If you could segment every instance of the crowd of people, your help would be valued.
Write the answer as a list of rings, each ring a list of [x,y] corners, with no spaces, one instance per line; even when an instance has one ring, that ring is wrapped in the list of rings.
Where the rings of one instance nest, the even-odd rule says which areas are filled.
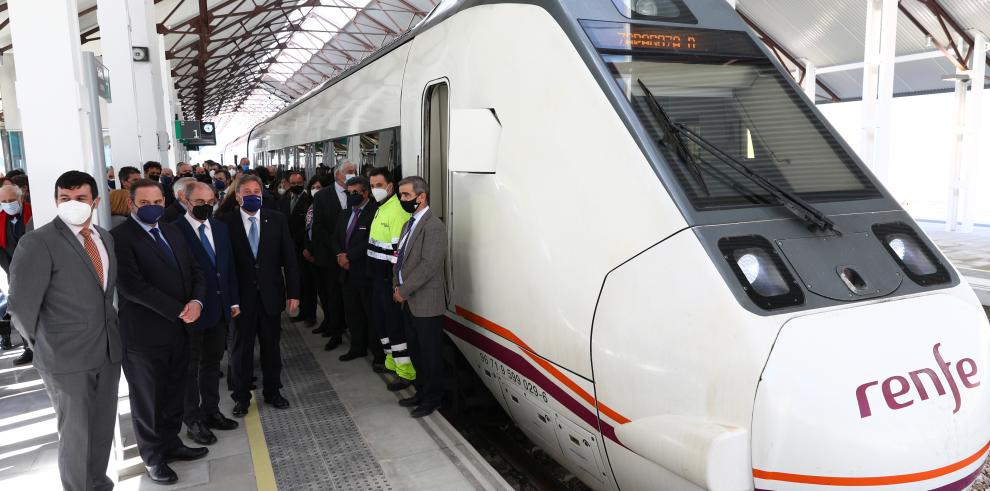
[[[262,402],[280,410],[292,405],[282,392],[280,338],[283,314],[328,339],[325,350],[340,348],[348,332],[349,344],[341,362],[371,358],[370,370],[391,374],[386,389],[396,391],[414,385],[416,394],[398,401],[414,418],[429,415],[440,406],[442,395],[442,317],[446,304],[444,268],[447,236],[444,223],[430,212],[428,184],[416,175],[396,182],[389,169],[371,168],[361,175],[350,161],[307,177],[302,171],[250,166],[246,158],[230,169],[209,160],[198,166],[180,162],[173,172],[156,162],[107,170],[111,219],[110,229],[92,223],[101,198],[95,177],[77,170],[64,173],[54,184],[57,217],[34,230],[27,176],[16,170],[0,181],[0,265],[9,275],[9,288],[0,298],[0,350],[14,349],[11,325],[20,333],[25,350],[14,364],[34,363],[53,402],[59,429],[59,470],[64,490],[112,489],[113,484],[106,474],[114,428],[120,369],[129,384],[129,402],[137,446],[151,481],[167,485],[179,480],[169,462],[204,458],[220,431],[236,429],[239,423],[220,412],[220,380],[225,377],[235,418],[248,415],[255,386],[255,347],[260,351]],[[187,447],[179,437],[184,423],[187,437],[202,447]]]

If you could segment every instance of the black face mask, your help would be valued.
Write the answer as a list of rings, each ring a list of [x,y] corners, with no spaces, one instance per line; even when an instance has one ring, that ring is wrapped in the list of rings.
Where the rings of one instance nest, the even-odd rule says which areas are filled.
[[[207,220],[212,217],[213,211],[213,206],[208,204],[200,205],[193,206],[191,213],[192,213],[192,216],[198,220],[203,221]]]
[[[148,175],[148,179],[149,179],[155,182],[159,182],[160,178],[160,175]]]
[[[349,207],[356,207],[360,205],[364,200],[363,194],[358,193],[352,193],[347,195],[347,203]]]
[[[418,206],[418,204],[415,197],[413,199],[408,201],[400,200],[400,203],[402,207],[406,212],[411,214],[415,212]]]
[[[178,174],[179,179],[180,178],[189,177],[193,177],[193,173],[189,172],[185,173],[182,173]]]
[[[294,194],[299,194],[303,192],[304,190],[304,186],[300,185],[296,185],[298,186],[291,186],[288,191]]]

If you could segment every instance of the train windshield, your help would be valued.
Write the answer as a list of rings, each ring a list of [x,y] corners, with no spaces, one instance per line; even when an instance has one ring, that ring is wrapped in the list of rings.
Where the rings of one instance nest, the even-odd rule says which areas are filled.
[[[634,32],[627,23],[624,32],[608,25],[596,32],[589,29],[614,77],[645,128],[671,164],[676,177],[696,208],[709,209],[777,204],[767,190],[741,175],[739,167],[726,162],[726,157],[739,162],[783,190],[810,202],[817,202],[880,197],[875,186],[768,59],[744,33],[694,29],[690,31],[651,28],[646,32]]]

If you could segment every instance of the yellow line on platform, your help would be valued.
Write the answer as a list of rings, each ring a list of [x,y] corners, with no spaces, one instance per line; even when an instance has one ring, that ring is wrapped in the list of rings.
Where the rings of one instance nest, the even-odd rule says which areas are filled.
[[[248,414],[243,418],[248,438],[256,481],[258,491],[277,491],[277,486],[271,461],[261,423],[256,402],[257,398],[253,396]]]

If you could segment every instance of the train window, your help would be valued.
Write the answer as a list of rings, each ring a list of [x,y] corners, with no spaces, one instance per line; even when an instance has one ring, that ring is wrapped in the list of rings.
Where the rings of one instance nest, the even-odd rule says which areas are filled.
[[[767,192],[722,160],[726,156],[739,161],[783,189],[810,202],[817,202],[880,197],[880,193],[864,172],[763,53],[742,44],[753,42],[728,33],[718,38],[706,32],[706,37],[695,38],[679,33],[676,48],[665,47],[622,54],[610,47],[604,57],[621,89],[630,102],[636,115],[672,166],[675,175],[696,208],[707,209],[758,206],[777,203]],[[702,138],[702,146],[677,129],[682,127]],[[723,49],[732,55],[719,54]]]

